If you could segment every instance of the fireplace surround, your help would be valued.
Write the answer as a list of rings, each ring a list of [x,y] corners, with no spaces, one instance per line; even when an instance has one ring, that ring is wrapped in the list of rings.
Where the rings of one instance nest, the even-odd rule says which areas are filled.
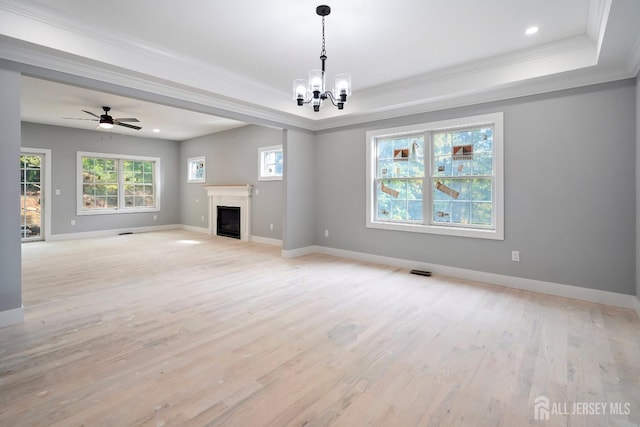
[[[205,185],[204,187],[207,191],[209,203],[209,234],[218,235],[218,206],[225,207],[235,207],[240,208],[240,237],[235,237],[245,241],[250,241],[251,231],[251,200],[253,185]]]

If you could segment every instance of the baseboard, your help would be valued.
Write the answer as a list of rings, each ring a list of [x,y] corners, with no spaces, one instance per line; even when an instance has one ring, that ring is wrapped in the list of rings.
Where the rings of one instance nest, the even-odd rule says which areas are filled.
[[[199,227],[186,225],[182,224],[181,226],[180,224],[180,228],[185,230],[190,231],[207,234],[209,234],[209,229],[205,227]]]
[[[69,233],[59,234],[52,234],[49,239],[51,241],[57,241],[72,240],[93,238],[108,237],[117,235],[123,233],[140,233],[170,230],[179,229],[183,226],[176,224],[170,225],[153,226],[139,227],[134,227],[86,232]]]
[[[261,243],[275,246],[282,247],[282,240],[253,235],[249,237],[251,242]]]
[[[0,311],[0,328],[2,328],[13,325],[23,323],[24,321],[24,307],[20,307],[15,309]]]
[[[637,295],[635,299],[635,309],[636,313],[640,319],[640,295]]]
[[[281,250],[281,256],[288,259],[302,256],[317,253],[321,253],[318,246],[310,246],[289,250]]]
[[[308,254],[311,247],[317,253],[390,266],[406,269],[415,269],[431,271],[436,274],[511,288],[568,298],[609,305],[639,311],[639,302],[637,298],[629,295],[575,286],[542,281],[460,268],[369,254],[320,246],[300,248],[307,251],[303,254]],[[286,252],[295,253],[296,250]]]

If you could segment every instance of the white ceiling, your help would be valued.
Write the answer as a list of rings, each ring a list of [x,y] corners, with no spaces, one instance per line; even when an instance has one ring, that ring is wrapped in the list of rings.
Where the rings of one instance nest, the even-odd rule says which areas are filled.
[[[245,122],[227,119],[216,116],[170,107],[156,103],[143,101],[112,94],[44,80],[22,76],[22,120],[28,122],[70,127],[133,135],[144,137],[181,141],[246,125]],[[114,118],[136,118],[141,122],[132,124],[143,128],[139,130],[134,130],[124,127],[116,126],[109,131],[98,128],[96,119],[81,110],[86,110],[98,115],[104,114],[102,106],[108,106],[113,109],[108,113]]]
[[[320,66],[321,18],[314,13],[319,1],[299,0],[242,1],[194,0],[181,5],[169,0],[111,0],[103,3],[81,0],[0,0],[0,56],[29,76],[23,79],[23,120],[91,129],[93,121],[67,120],[61,117],[86,117],[83,108],[99,114],[102,105],[112,106],[113,117],[138,117],[144,130],[118,129],[125,133],[171,139],[185,139],[252,122],[317,130],[371,120],[632,77],[640,70],[640,0],[618,0],[352,0],[329,3],[333,12],[326,18],[327,82],[342,71],[352,74],[353,95],[342,112],[326,104],[319,113],[295,105],[291,95],[292,81]],[[535,36],[525,36],[524,30],[534,24],[541,29]]]

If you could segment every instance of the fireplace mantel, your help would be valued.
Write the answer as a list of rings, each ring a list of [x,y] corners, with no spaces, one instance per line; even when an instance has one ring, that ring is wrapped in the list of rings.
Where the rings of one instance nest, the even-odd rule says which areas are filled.
[[[207,191],[209,202],[209,233],[213,235],[217,235],[217,206],[225,206],[240,207],[240,224],[241,240],[249,241],[251,234],[251,200],[253,185],[245,184],[247,185],[205,185],[204,187]]]

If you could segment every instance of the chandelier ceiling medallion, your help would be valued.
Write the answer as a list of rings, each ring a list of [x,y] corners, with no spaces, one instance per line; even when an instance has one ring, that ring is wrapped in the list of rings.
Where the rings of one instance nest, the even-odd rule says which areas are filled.
[[[347,101],[347,97],[351,95],[351,75],[343,73],[335,76],[335,83],[333,91],[326,90],[325,81],[325,63],[327,58],[325,46],[325,17],[329,15],[331,11],[330,7],[326,5],[321,5],[316,8],[316,14],[322,17],[322,48],[320,57],[321,63],[321,70],[313,70],[309,72],[309,79],[296,79],[293,83],[293,96],[299,106],[306,104],[311,104],[315,112],[319,111],[321,106],[326,99],[330,99],[333,104],[342,110]]]

